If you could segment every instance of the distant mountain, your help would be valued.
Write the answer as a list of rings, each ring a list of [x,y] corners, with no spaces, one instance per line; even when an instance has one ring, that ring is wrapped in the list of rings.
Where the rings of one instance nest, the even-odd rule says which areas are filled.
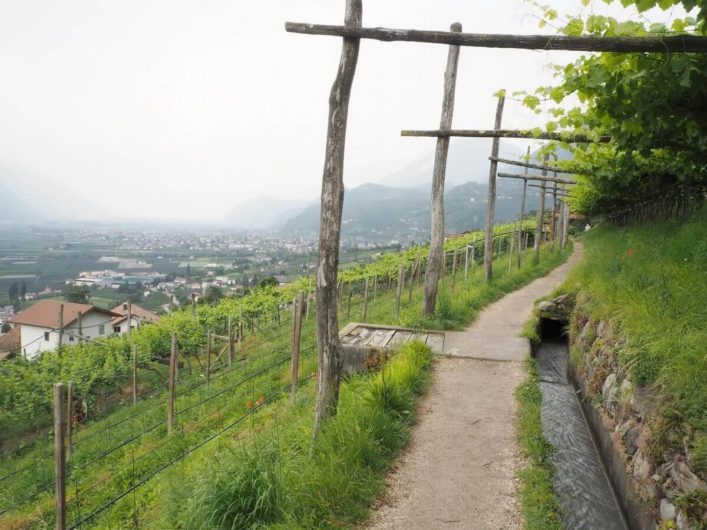
[[[298,214],[310,204],[308,201],[298,200],[285,200],[274,197],[267,197],[263,196],[243,203],[237,206],[230,212],[226,215],[225,220],[228,224],[236,228],[251,229],[264,229],[279,228],[284,225],[287,220]]]
[[[463,139],[453,138],[450,143],[445,180],[446,189],[450,189],[454,186],[467,182],[487,182],[489,171],[489,157],[491,153],[492,139]],[[423,186],[428,189],[431,185],[434,162],[434,149],[431,149],[424,157],[377,181],[380,184],[388,186],[402,188]],[[500,157],[516,159],[525,154],[517,145],[507,141],[500,143]],[[416,141],[425,141],[425,139],[416,139]]]
[[[66,183],[38,174],[32,171],[11,166],[0,162],[0,190],[4,198],[0,197],[0,205],[13,209],[0,208],[0,220],[5,221],[29,222],[50,221],[113,220],[112,215],[81,196],[79,192]]]
[[[430,190],[422,187],[410,188],[397,188],[375,184],[365,184],[345,192],[344,209],[342,219],[342,238],[347,239],[356,239],[368,241],[382,241],[394,239],[401,241],[425,241],[429,238],[430,218]],[[445,194],[445,232],[458,233],[483,226],[485,221],[487,198],[487,185],[474,182],[469,182],[449,189]],[[517,218],[522,191],[521,182],[499,180],[497,187],[496,220],[500,223]],[[299,214],[288,221],[282,230],[285,235],[311,237],[319,232],[319,204],[312,204]],[[526,210],[537,208],[537,191],[529,191]]]

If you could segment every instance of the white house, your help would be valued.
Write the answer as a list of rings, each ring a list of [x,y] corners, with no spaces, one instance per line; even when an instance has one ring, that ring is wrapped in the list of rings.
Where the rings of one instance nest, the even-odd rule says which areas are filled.
[[[116,313],[87,304],[80,304],[47,300],[41,300],[13,317],[10,322],[16,327],[20,327],[20,351],[26,358],[31,359],[36,358],[41,352],[56,349],[61,339],[64,345],[75,344],[82,340],[88,340],[104,337],[113,334],[111,323],[116,317],[121,316]]]
[[[130,326],[133,330],[146,323],[153,323],[159,321],[159,316],[154,313],[135,304],[131,304],[129,309],[128,303],[123,303],[112,309],[111,312],[117,315],[111,322],[111,326],[113,333],[120,334],[127,333],[128,327],[128,313],[130,312],[131,321]]]

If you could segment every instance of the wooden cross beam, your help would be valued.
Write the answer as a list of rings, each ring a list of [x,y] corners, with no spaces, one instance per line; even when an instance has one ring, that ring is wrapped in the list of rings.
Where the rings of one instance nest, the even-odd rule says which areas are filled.
[[[707,53],[707,37],[688,35],[682,35],[655,37],[600,37],[588,35],[578,36],[532,35],[458,33],[449,31],[435,31],[381,28],[371,28],[286,22],[285,27],[286,31],[294,33],[364,39],[370,39],[388,42],[398,41],[453,45],[473,47],[538,50],[559,50],[593,52],[609,52],[632,53],[648,52],[653,53]]]
[[[570,197],[572,196],[568,190],[560,189],[559,189],[555,192],[559,195],[562,195],[566,197]],[[530,187],[539,188],[543,189],[541,185],[533,184],[529,184]],[[546,188],[546,193],[553,193],[553,190],[551,189]]]
[[[545,182],[553,182],[563,184],[575,184],[575,182],[570,180],[554,177],[531,175],[522,175],[502,173],[498,173],[498,177],[503,178],[512,178],[530,180],[537,180]]]
[[[558,173],[573,174],[580,174],[587,175],[587,173],[572,171],[560,168],[549,166],[545,166],[540,164],[536,164],[508,159],[500,158],[489,157],[489,160],[494,160],[499,163],[518,166],[526,168],[536,169],[541,170],[546,170],[550,172]]]
[[[573,135],[561,133],[536,132],[528,130],[511,130],[507,129],[489,130],[482,130],[439,129],[435,130],[401,130],[401,136],[412,137],[455,137],[478,138],[498,138],[521,139],[550,140],[568,143],[609,143],[612,137],[606,136],[602,136],[596,139],[592,139],[584,135]]]

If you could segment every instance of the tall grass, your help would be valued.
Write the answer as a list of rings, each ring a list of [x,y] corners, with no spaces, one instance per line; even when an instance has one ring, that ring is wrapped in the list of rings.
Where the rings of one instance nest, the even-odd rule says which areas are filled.
[[[702,471],[707,470],[707,287],[707,210],[703,208],[686,221],[663,221],[632,228],[603,227],[586,234],[585,259],[568,280],[568,289],[587,293],[588,303],[586,309],[594,319],[614,319],[626,341],[617,357],[621,368],[629,373],[634,383],[652,386],[663,397],[661,413],[666,423],[660,430],[663,434],[656,445],[657,450],[681,446],[685,435],[688,439],[695,462]]]
[[[296,404],[280,403],[276,426],[257,434],[246,443],[221,452],[218,459],[199,474],[197,482],[190,486],[188,496],[174,495],[166,498],[158,523],[172,528],[207,529],[287,528],[335,528],[354,524],[366,519],[371,502],[383,491],[385,474],[399,451],[407,442],[414,417],[415,401],[426,387],[431,351],[420,342],[404,345],[379,373],[351,378],[342,384],[340,406],[337,416],[327,423],[313,447],[311,439],[313,388],[304,393]]]

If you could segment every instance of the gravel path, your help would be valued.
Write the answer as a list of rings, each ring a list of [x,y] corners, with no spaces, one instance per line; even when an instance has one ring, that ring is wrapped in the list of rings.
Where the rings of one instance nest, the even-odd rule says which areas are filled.
[[[518,336],[531,311],[533,300],[550,292],[563,281],[571,267],[581,259],[581,246],[575,243],[575,251],[568,261],[547,275],[496,302],[483,311],[470,327],[463,332],[446,333],[445,352],[449,356],[438,359],[433,368],[431,385],[418,410],[418,419],[409,448],[402,455],[388,479],[388,490],[371,517],[367,529],[522,529],[523,524],[517,492],[519,485],[517,475],[524,462],[517,443],[515,430],[516,404],[513,392],[524,376],[522,362],[529,354],[528,341]]]

